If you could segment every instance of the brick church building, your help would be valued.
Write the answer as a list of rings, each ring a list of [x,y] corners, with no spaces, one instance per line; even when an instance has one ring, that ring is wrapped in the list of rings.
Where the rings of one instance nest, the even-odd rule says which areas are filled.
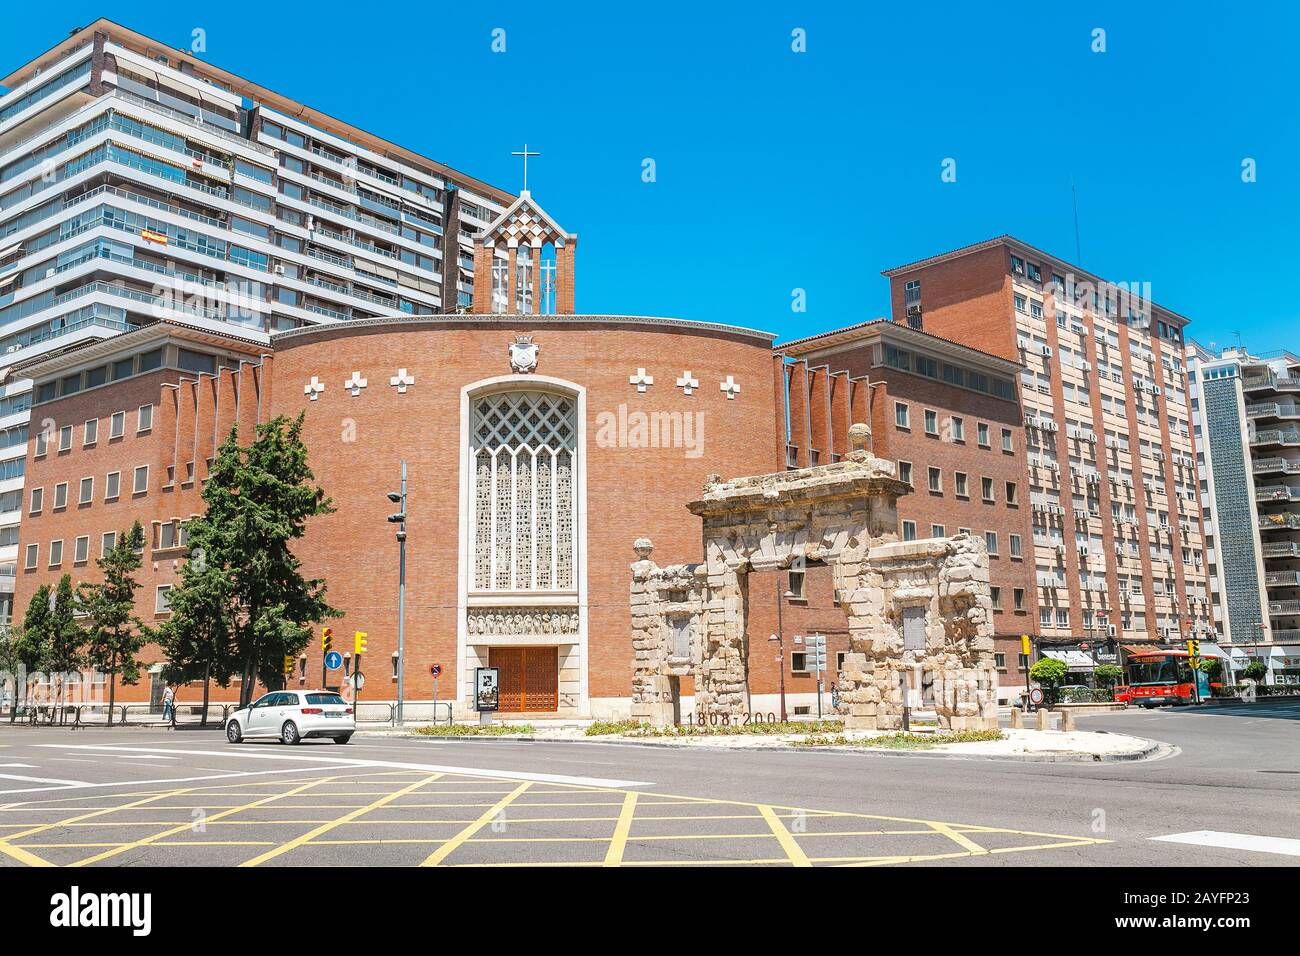
[[[17,571],[15,618],[41,584],[94,579],[96,558],[137,518],[147,529],[139,613],[148,624],[162,621],[187,548],[184,522],[202,510],[201,491],[218,446],[234,427],[247,440],[257,422],[303,414],[310,465],[337,511],[311,521],[299,551],[306,574],[327,580],[336,645],[349,645],[354,630],[369,634],[364,699],[393,699],[396,695],[398,554],[387,493],[397,488],[403,460],[409,477],[405,687],[408,700],[430,698],[429,665],[442,664],[440,695],[468,714],[475,667],[500,668],[504,711],[579,718],[625,716],[630,697],[629,567],[634,539],[648,536],[663,554],[699,557],[700,522],[685,509],[711,475],[740,476],[833,462],[849,452],[849,425],[870,422],[877,455],[896,460],[915,491],[899,503],[905,538],[970,532],[989,541],[998,606],[998,649],[1007,684],[1020,684],[1018,634],[1031,632],[1037,613],[1033,573],[1019,548],[1032,540],[1020,477],[1025,471],[1016,363],[907,326],[880,320],[774,347],[773,334],[720,323],[574,312],[576,241],[525,191],[475,239],[473,312],[338,321],[273,333],[269,344],[180,312],[116,336],[47,354],[14,370],[33,381],[32,431]],[[826,634],[831,679],[848,634],[825,568],[756,577],[749,596],[750,686],[755,709],[774,710],[782,678],[794,712],[816,712],[816,682],[795,635]],[[117,691],[121,701],[159,698],[158,648],[148,647],[144,681]],[[316,686],[322,665],[319,641],[312,639],[293,677],[294,686]],[[917,359],[909,368],[957,369],[963,379],[900,370],[899,350]],[[215,700],[236,698],[234,687],[213,690]],[[196,700],[198,688],[180,688],[179,701]],[[766,638],[781,631],[785,654]]]

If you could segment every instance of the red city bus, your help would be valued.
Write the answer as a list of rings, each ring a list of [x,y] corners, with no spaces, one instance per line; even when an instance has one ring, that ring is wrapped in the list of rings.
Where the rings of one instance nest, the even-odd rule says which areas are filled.
[[[1194,679],[1201,699],[1209,698],[1212,687],[1205,672],[1191,669],[1188,652],[1180,650],[1169,650],[1130,655],[1125,666],[1127,683],[1128,701],[1148,708],[1163,705],[1180,706],[1192,704],[1196,699],[1193,689]],[[1217,659],[1217,655],[1205,654],[1202,658]]]

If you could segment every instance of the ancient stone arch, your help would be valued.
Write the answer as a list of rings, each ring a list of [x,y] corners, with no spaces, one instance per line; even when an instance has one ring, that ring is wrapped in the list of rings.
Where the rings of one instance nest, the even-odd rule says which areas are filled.
[[[687,507],[703,521],[704,562],[658,567],[651,558],[652,542],[638,538],[631,587],[632,636],[635,654],[631,717],[661,726],[673,722],[672,678],[694,675],[696,713],[738,715],[747,708],[745,606],[750,571],[783,570],[800,561],[819,561],[832,567],[837,597],[848,618],[850,647],[839,682],[840,709],[849,728],[890,729],[901,725],[903,694],[900,672],[910,670],[920,678],[942,726],[953,730],[997,727],[992,613],[987,554],[982,542],[968,535],[903,542],[898,535],[897,499],[911,489],[896,477],[894,465],[865,451],[870,432],[858,424],[849,432],[855,448],[842,462],[726,481],[711,475],[702,497]]]

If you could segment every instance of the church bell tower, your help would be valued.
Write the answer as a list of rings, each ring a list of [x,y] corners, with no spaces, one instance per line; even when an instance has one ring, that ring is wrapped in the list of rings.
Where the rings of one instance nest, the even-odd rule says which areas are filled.
[[[574,314],[574,257],[578,235],[564,231],[533,199],[525,188],[515,202],[475,239],[472,313],[481,314]]]

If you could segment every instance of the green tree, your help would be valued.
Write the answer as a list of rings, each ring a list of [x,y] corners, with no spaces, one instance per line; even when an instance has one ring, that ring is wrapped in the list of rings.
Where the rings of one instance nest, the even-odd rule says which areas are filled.
[[[241,447],[234,430],[220,448],[203,492],[206,513],[188,523],[190,546],[207,566],[224,575],[227,582],[196,601],[197,606],[217,600],[242,677],[240,703],[247,706],[258,680],[266,686],[280,686],[283,656],[296,655],[306,646],[314,623],[339,614],[327,604],[324,580],[304,578],[290,544],[304,535],[307,519],[334,512],[330,501],[314,481],[301,435],[303,415],[292,421],[280,417],[258,426],[252,444]]]
[[[1110,692],[1113,698],[1114,687],[1123,679],[1123,670],[1120,666],[1113,664],[1100,664],[1095,669],[1094,676],[1098,685]]]
[[[36,674],[44,667],[49,656],[50,634],[50,619],[52,611],[53,597],[49,585],[41,584],[33,594],[25,612],[23,624],[15,639],[15,652],[26,672],[23,684],[23,698],[26,705],[31,706],[32,687]]]
[[[58,583],[48,619],[48,630],[49,640],[45,665],[53,680],[57,674],[57,693],[56,702],[60,707],[65,702],[64,694],[67,674],[83,669],[85,662],[84,648],[86,637],[85,633],[76,621],[77,603],[70,574],[64,574]]]
[[[223,569],[207,563],[206,553],[196,548],[191,550],[190,559],[181,568],[179,581],[169,594],[170,616],[159,628],[159,642],[167,658],[161,675],[170,684],[182,684],[203,680],[203,708],[201,722],[205,726],[212,680],[226,688],[240,666],[232,642],[235,603],[232,577]]]
[[[119,534],[115,543],[96,563],[103,576],[102,582],[79,585],[78,600],[80,608],[91,620],[86,635],[86,657],[90,664],[105,671],[109,677],[108,721],[111,727],[117,677],[120,673],[124,685],[134,685],[140,678],[140,667],[135,655],[153,635],[135,614],[135,594],[140,586],[133,575],[140,569],[145,533],[137,520],[129,531]]]
[[[1251,660],[1244,669],[1243,677],[1261,683],[1264,681],[1267,675],[1267,666],[1263,660]]]
[[[1047,704],[1056,703],[1059,685],[1064,681],[1067,671],[1067,665],[1062,661],[1048,657],[1044,657],[1035,663],[1030,670],[1030,677],[1044,688]]]

